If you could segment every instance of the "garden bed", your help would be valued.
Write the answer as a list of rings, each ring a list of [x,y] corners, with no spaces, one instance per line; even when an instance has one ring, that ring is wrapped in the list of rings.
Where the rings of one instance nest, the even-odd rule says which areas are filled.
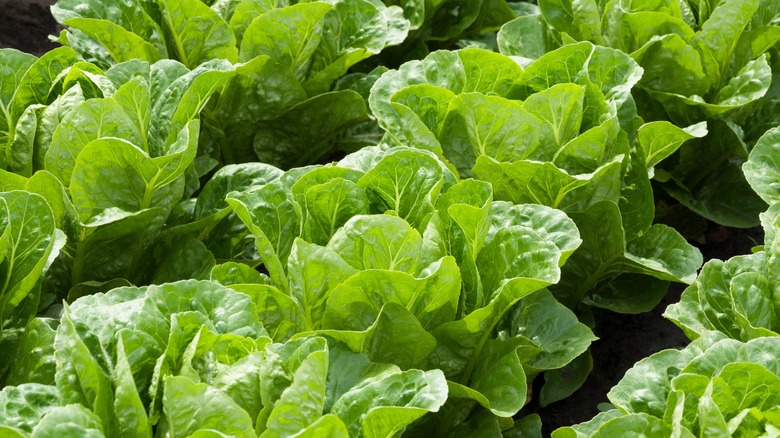
[[[661,316],[667,306],[678,302],[685,287],[679,283],[673,283],[667,295],[652,311],[639,314],[622,314],[594,309],[596,325],[593,332],[600,339],[592,344],[593,369],[585,384],[570,397],[545,407],[538,407],[538,397],[542,375],[537,376],[532,389],[535,395],[530,404],[524,407],[517,418],[521,418],[525,414],[537,413],[542,417],[543,432],[546,437],[556,428],[587,421],[599,412],[598,404],[609,402],[606,395],[636,362],[664,349],[685,347],[690,342],[681,329]],[[40,56],[59,45],[49,41],[49,35],[56,34],[62,29],[51,16],[47,6],[54,1],[40,0],[0,0],[0,48],[10,47]],[[690,235],[682,234],[701,251],[705,262],[711,259],[726,260],[736,255],[749,254],[752,248],[763,243],[763,230],[759,227],[746,229],[725,227],[696,217],[699,221]]]

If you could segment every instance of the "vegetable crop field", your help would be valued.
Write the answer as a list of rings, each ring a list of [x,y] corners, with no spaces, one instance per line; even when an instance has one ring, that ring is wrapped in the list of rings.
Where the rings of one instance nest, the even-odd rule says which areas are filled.
[[[780,438],[780,0],[0,0],[0,438],[347,438],[440,437],[511,438]]]

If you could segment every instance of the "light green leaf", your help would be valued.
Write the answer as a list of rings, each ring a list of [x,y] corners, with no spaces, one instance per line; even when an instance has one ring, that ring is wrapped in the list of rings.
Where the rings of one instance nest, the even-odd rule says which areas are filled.
[[[79,30],[98,41],[108,52],[113,60],[118,63],[138,59],[153,63],[163,58],[154,45],[146,41],[140,36],[115,23],[106,20],[87,18],[70,18],[61,23]]]
[[[311,58],[320,43],[323,29],[323,18],[333,7],[325,2],[312,2],[299,4],[271,10],[255,18],[243,34],[240,53],[240,60],[245,61],[252,59],[260,55],[267,55],[277,63],[287,68],[300,80],[305,77],[311,65]]]
[[[252,419],[235,402],[222,392],[206,384],[196,384],[186,377],[167,377],[165,380],[163,406],[164,406],[168,429],[173,436],[188,436],[200,429],[212,429],[221,433],[242,438],[255,438]]]
[[[171,54],[189,68],[193,69],[206,61],[213,59],[226,59],[231,62],[236,62],[238,57],[238,51],[235,38],[227,23],[205,4],[197,0],[158,0],[163,26],[163,32]]]

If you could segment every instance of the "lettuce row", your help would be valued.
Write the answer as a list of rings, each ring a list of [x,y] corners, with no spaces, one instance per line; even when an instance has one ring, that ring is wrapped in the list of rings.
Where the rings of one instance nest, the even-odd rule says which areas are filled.
[[[630,90],[642,75],[642,69],[627,56],[618,51],[580,42],[548,53],[524,68],[507,56],[478,49],[436,52],[420,61],[413,61],[382,75],[372,89],[369,103],[390,144],[412,145],[443,157],[463,177],[474,177],[491,183],[496,199],[520,204],[531,203],[562,209],[576,221],[584,243],[563,268],[561,283],[550,290],[567,306],[574,307],[581,302],[621,312],[636,313],[649,310],[665,295],[669,281],[691,282],[702,261],[700,253],[671,228],[653,223],[654,203],[649,177],[657,165],[687,140],[700,135],[694,128],[691,134],[664,122],[641,125]],[[624,128],[633,132],[639,127],[633,148]]]
[[[128,436],[151,437],[153,428],[159,434],[174,436],[361,436],[390,437],[427,412],[438,410],[447,398],[447,385],[441,371],[401,370],[395,365],[376,363],[324,338],[312,336],[274,344],[256,316],[251,297],[211,282],[190,280],[145,288],[125,287],[79,299],[66,309],[54,338],[56,365],[54,382],[6,386],[0,394],[0,431],[11,437],[52,436],[64,430],[96,437]],[[33,406],[21,408],[25,401]]]
[[[485,410],[480,420],[498,427],[497,417],[512,417],[525,403],[526,376],[560,368],[584,352],[595,336],[543,288],[558,281],[562,264],[581,243],[574,223],[561,212],[542,206],[493,201],[490,184],[473,180],[457,181],[457,177],[429,152],[403,147],[368,147],[331,166],[295,169],[258,188],[228,194],[227,201],[254,237],[254,244],[269,276],[230,263],[213,268],[211,279],[258,298],[258,313],[272,319],[265,325],[276,341],[318,333],[343,342],[354,351],[366,354],[371,360],[394,363],[402,368],[441,369],[449,381],[451,400],[440,413],[415,427],[454,431],[464,414]]]
[[[780,329],[777,302],[778,275],[777,258],[780,253],[775,238],[778,231],[778,218],[780,207],[777,186],[779,168],[776,161],[777,149],[780,145],[779,129],[775,128],[766,132],[758,141],[743,168],[748,181],[761,198],[772,205],[761,217],[765,238],[763,246],[755,248],[753,254],[736,256],[726,261],[716,260],[709,261],[703,268],[695,282],[684,292],[679,303],[669,306],[664,315],[684,330],[689,339],[695,339],[708,330],[716,330],[731,338],[744,341],[765,336],[777,336]]]
[[[69,28],[60,36],[60,42],[75,49],[81,57],[105,69],[117,64],[139,60],[154,64],[171,59],[191,70],[214,64],[219,59],[232,67],[221,66],[218,70],[233,72],[214,77],[202,103],[210,102],[203,110],[199,154],[204,160],[208,156],[226,164],[259,161],[286,168],[310,164],[324,158],[337,148],[351,149],[365,145],[373,130],[359,86],[339,85],[339,81],[353,65],[382,51],[385,47],[399,44],[406,38],[410,26],[400,7],[371,0],[336,0],[288,5],[286,1],[217,2],[212,9],[199,0],[107,2],[97,1],[61,0],[51,8],[54,16]],[[352,82],[372,77],[363,72],[350,75]]]
[[[641,116],[648,121],[668,120],[681,127],[707,121],[710,134],[685,145],[655,176],[667,192],[698,214],[727,226],[750,227],[758,225],[758,214],[768,207],[750,189],[740,169],[754,143],[768,129],[778,125],[777,110],[777,44],[780,39],[780,10],[772,0],[731,0],[720,2],[684,1],[647,1],[541,0],[538,9],[505,25],[499,33],[498,44],[502,54],[534,59],[555,48],[576,41],[588,41],[619,50],[631,56],[645,71],[633,93]],[[706,156],[709,164],[702,165],[701,156]]]
[[[15,131],[13,143],[17,144],[26,136],[24,153],[15,149],[16,158],[26,157],[25,167],[0,172],[0,179],[5,190],[22,190],[41,195],[51,208],[56,228],[63,231],[67,241],[43,280],[42,306],[48,305],[57,298],[63,298],[76,286],[87,281],[103,282],[121,278],[137,283],[147,282],[154,273],[148,269],[146,254],[153,252],[158,242],[157,236],[182,199],[190,196],[199,186],[198,177],[216,164],[197,156],[200,125],[197,114],[214,89],[209,85],[218,80],[233,66],[223,61],[215,61],[191,72],[176,62],[162,61],[152,66],[143,62],[131,62],[119,65],[104,73],[87,63],[77,63],[56,73],[57,80],[46,87],[48,105],[32,105],[25,111],[32,119],[28,129]],[[73,51],[63,47],[43,57],[56,55],[65,58]],[[49,65],[55,65],[56,58],[47,60]]]
[[[223,166],[203,188],[197,199],[180,201],[186,188],[186,174],[172,188],[152,186],[150,198],[167,216],[154,237],[154,246],[135,254],[147,274],[132,281],[160,283],[187,278],[209,278],[252,298],[245,311],[259,318],[272,341],[287,342],[312,335],[326,336],[375,362],[389,362],[403,370],[418,368],[445,373],[450,400],[436,416],[415,424],[418,430],[462,428],[462,415],[474,411],[481,424],[502,425],[525,404],[528,377],[560,368],[584,353],[595,336],[544,288],[558,281],[561,267],[581,243],[574,223],[560,211],[537,205],[518,205],[493,199],[490,184],[460,178],[432,154],[418,149],[371,147],[349,156],[337,164],[293,169],[287,172],[259,163]],[[103,266],[82,270],[87,275],[106,273],[104,278],[83,278],[71,285],[79,246],[98,252],[111,249],[112,240],[91,246],[68,237],[61,256],[35,259],[49,261],[36,291],[34,308],[3,334],[3,351],[14,358],[3,371],[5,384],[51,383],[54,350],[61,355],[60,365],[84,362],[85,358],[53,341],[52,322],[30,318],[54,299],[42,292],[62,279],[72,310],[100,306],[89,304],[104,291],[127,284],[121,272],[112,278]],[[109,199],[98,187],[78,192],[79,159],[68,189],[52,174],[40,170],[29,179],[18,177],[25,187],[45,175],[43,195],[55,206],[47,232],[57,237],[56,222],[66,225],[96,212],[98,218],[121,208],[106,206],[117,204],[132,211],[150,186],[129,196],[130,185]],[[111,175],[110,169],[136,162],[135,172],[139,161],[117,155],[126,144],[143,157],[149,155],[133,144],[115,137],[91,140],[78,156],[93,147],[111,146],[114,153],[95,164],[108,168],[99,174]],[[116,350],[118,326],[111,326],[96,335],[110,337],[88,348],[99,360]],[[62,403],[78,402],[93,410],[105,427],[114,428],[111,413],[96,410],[105,403],[77,397]],[[153,422],[160,413],[160,404],[144,404]],[[110,104],[115,98],[94,98],[85,103]],[[116,308],[114,312],[135,323],[136,316]],[[268,276],[249,267],[262,262]],[[18,191],[22,195],[45,203],[39,195]],[[143,76],[137,76],[127,84],[144,85]],[[163,360],[161,371],[179,366]],[[166,335],[159,335],[160,350],[165,350]],[[73,203],[77,193],[84,193],[85,202]],[[189,121],[179,137],[183,137],[196,121]],[[107,295],[120,294],[135,288],[119,288]],[[94,179],[95,183],[111,184],[110,178]],[[107,361],[105,376],[115,378]],[[122,258],[112,260],[121,267]],[[507,399],[506,390],[516,395]]]
[[[658,437],[745,436],[768,437],[777,435],[780,425],[777,396],[780,389],[780,374],[776,359],[780,345],[780,339],[764,337],[745,342],[729,339],[717,332],[706,332],[683,350],[664,350],[638,362],[607,395],[615,408],[601,413],[590,421],[570,427],[560,428],[552,434],[553,438],[611,437],[616,436],[634,437],[647,436]]]

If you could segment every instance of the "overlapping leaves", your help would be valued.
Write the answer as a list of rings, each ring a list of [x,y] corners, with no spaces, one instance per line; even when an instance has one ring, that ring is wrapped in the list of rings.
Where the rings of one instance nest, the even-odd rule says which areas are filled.
[[[777,89],[771,85],[777,81],[777,43],[780,39],[779,12],[774,2],[763,0],[733,0],[717,3],[685,1],[613,1],[603,4],[595,1],[545,0],[539,2],[539,10],[510,22],[502,28],[498,40],[501,53],[529,58],[538,58],[548,51],[573,41],[588,41],[628,53],[645,71],[634,93],[639,114],[649,121],[670,121],[681,127],[708,121],[710,134],[691,141],[662,166],[663,170],[655,176],[667,192],[696,213],[724,225],[740,227],[758,226],[758,214],[767,207],[748,187],[740,168],[753,144],[766,130],[777,125]]]
[[[472,180],[461,181],[429,152],[400,147],[386,149],[374,147],[349,156],[334,166],[290,170],[277,180],[250,191],[229,193],[228,202],[255,237],[255,246],[270,277],[262,279],[235,266],[216,267],[211,278],[257,298],[259,315],[278,315],[265,326],[275,339],[296,338],[306,333],[318,333],[342,341],[354,351],[366,354],[371,360],[394,363],[402,368],[440,369],[450,381],[450,399],[464,399],[465,404],[449,403],[438,417],[416,427],[457,427],[462,409],[473,410],[476,403],[495,416],[510,417],[525,404],[526,375],[561,367],[586,350],[594,335],[542,288],[558,282],[559,268],[580,243],[575,226],[561,211],[538,205],[522,205],[493,201],[490,185]],[[522,322],[548,311],[571,316],[555,321],[556,332],[538,333],[536,325]],[[517,312],[512,331],[497,335],[510,311]],[[564,333],[577,334],[574,343],[556,343]]]
[[[54,342],[56,349],[56,386],[32,383],[6,387],[0,395],[0,426],[12,436],[47,436],[64,427],[71,431],[96,436],[124,436],[151,437],[153,431],[178,435],[220,434],[246,437],[265,436],[391,436],[428,411],[436,411],[446,401],[447,385],[440,371],[402,370],[394,365],[375,363],[334,343],[331,348],[323,337],[307,337],[281,344],[271,342],[253,310],[251,297],[210,282],[186,281],[145,288],[117,288],[108,293],[84,297],[66,309]],[[33,407],[18,409],[25,400]]]
[[[421,61],[413,61],[383,75],[373,87],[369,104],[387,134],[387,141],[422,148],[444,156],[461,174],[490,182],[498,199],[519,203],[536,203],[569,212],[583,235],[583,245],[563,268],[562,284],[552,289],[560,300],[572,307],[584,300],[589,304],[629,313],[645,311],[653,307],[667,291],[668,281],[691,282],[701,262],[701,255],[673,229],[653,223],[654,204],[648,172],[684,142],[672,136],[654,143],[645,140],[656,127],[650,123],[639,128],[638,142],[631,148],[625,129],[633,130],[639,125],[630,91],[643,72],[628,56],[611,49],[580,43],[548,53],[524,69],[509,57],[477,49],[434,53]]]
[[[718,332],[707,332],[683,350],[664,350],[638,362],[610,392],[608,397],[616,408],[599,414],[592,421],[554,431],[553,437],[666,436],[692,437],[697,436],[771,436],[776,434],[779,426],[777,414],[777,390],[780,386],[776,360],[779,338],[762,338],[743,343],[732,339],[726,339]]]

